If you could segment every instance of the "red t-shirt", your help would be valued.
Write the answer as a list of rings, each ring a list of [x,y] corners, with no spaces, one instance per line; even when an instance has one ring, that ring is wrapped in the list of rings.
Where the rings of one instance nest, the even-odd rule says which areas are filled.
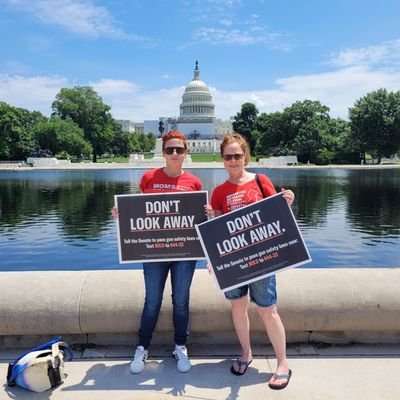
[[[150,170],[145,172],[142,177],[139,185],[142,192],[145,193],[176,192],[179,191],[198,191],[202,189],[202,185],[200,179],[189,173],[185,171],[183,174],[177,177],[170,177],[165,174],[162,168]]]
[[[264,196],[262,193],[255,179],[241,185],[234,184],[228,181],[225,182],[214,189],[211,200],[211,205],[214,210],[222,211],[223,214],[245,206],[260,200],[265,197],[268,197],[277,193],[272,183],[268,177],[258,173],[259,180],[263,188]]]

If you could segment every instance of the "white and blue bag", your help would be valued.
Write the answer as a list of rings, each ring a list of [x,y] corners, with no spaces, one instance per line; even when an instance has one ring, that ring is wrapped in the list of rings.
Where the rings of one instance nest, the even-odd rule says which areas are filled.
[[[67,357],[70,361],[73,357],[73,353],[67,344],[62,341],[62,337],[59,336],[46,343],[39,346],[23,354],[9,364],[7,376],[7,382],[9,386],[17,385],[29,390],[36,392],[42,392],[55,387],[62,383],[65,379],[64,366],[64,358]]]

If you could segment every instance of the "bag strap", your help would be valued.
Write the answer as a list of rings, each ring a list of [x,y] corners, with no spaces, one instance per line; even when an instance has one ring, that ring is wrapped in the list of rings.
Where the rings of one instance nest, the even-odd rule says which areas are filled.
[[[7,383],[11,386],[15,384],[15,380],[18,375],[25,369],[30,365],[34,364],[36,362],[32,361],[23,365],[19,365],[17,364],[19,360],[28,354],[34,351],[49,350],[53,353],[54,352],[59,352],[59,347],[67,352],[68,356],[68,360],[72,360],[73,356],[73,353],[69,346],[64,342],[60,340],[62,340],[62,335],[51,340],[50,341],[24,353],[15,360],[13,362],[9,363],[7,375]],[[53,349],[53,345],[57,345]]]
[[[260,189],[262,195],[265,199],[265,196],[264,191],[259,178],[258,174],[255,174],[255,180]]]
[[[51,359],[47,361],[48,371],[48,375],[51,387],[53,388],[59,385],[62,381],[60,370],[61,361],[60,356],[60,352],[59,343],[54,343],[52,346],[52,355]]]
[[[59,347],[64,353],[67,357],[66,357],[68,361],[71,361],[74,357],[73,351],[72,350],[69,345],[65,342],[63,341],[59,341],[61,342],[57,342],[57,344]]]
[[[62,340],[62,336],[58,336],[47,342],[32,349],[27,351],[21,355],[15,360],[14,359],[13,364],[15,364],[22,358],[29,353],[36,351],[42,350],[49,349],[51,348],[52,344],[59,342]]]

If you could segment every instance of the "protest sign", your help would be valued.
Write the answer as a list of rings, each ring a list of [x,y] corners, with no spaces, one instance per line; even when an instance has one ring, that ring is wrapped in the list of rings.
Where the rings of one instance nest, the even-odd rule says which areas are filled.
[[[204,251],[212,268],[219,287],[223,292],[260,279],[288,268],[292,268],[311,261],[310,256],[291,210],[282,194],[276,194],[260,201],[202,223],[196,226]]]
[[[117,230],[118,234],[119,258],[120,263],[160,261],[192,260],[205,259],[205,257],[194,225],[206,220],[204,206],[208,201],[208,193],[204,190],[194,192],[172,192],[156,194],[115,195],[115,205],[118,210]]]

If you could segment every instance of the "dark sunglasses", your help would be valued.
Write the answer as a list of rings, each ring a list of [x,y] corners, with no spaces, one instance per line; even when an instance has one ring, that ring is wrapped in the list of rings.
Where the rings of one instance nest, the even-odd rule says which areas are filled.
[[[175,149],[176,154],[180,154],[179,155],[184,153],[186,149],[183,147],[166,147],[164,150],[164,152],[168,155],[172,155]]]
[[[229,160],[236,159],[234,160],[238,161],[242,159],[244,155],[243,153],[240,154],[238,153],[234,154],[225,154],[223,155],[223,159],[226,161],[231,161]]]

